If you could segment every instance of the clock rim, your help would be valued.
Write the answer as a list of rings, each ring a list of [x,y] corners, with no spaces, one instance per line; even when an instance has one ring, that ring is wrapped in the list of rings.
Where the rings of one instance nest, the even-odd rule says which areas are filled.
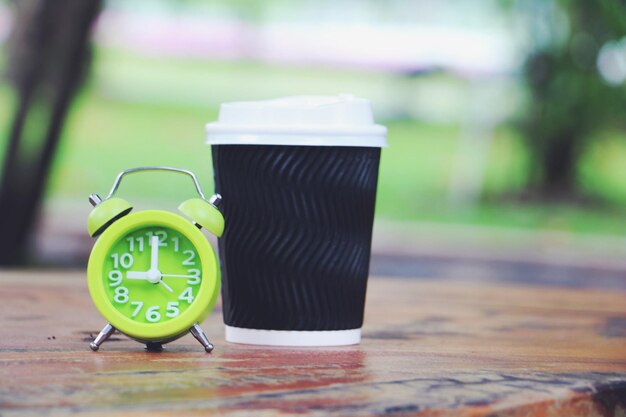
[[[121,332],[136,340],[151,342],[176,339],[184,334],[196,323],[200,324],[210,313],[216,302],[220,287],[220,272],[216,255],[212,247],[200,230],[187,219],[179,215],[161,210],[146,210],[129,214],[118,220],[106,229],[95,243],[90,256],[87,270],[89,291],[96,307],[105,319],[114,327]],[[131,230],[152,226],[160,226],[174,229],[187,237],[195,248],[202,264],[202,278],[198,292],[192,304],[178,316],[162,323],[139,323],[125,316],[115,308],[106,295],[102,274],[106,257],[112,245]]]

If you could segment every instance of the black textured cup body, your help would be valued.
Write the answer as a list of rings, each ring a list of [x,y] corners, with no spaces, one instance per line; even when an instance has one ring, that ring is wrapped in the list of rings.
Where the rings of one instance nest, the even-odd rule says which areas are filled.
[[[228,328],[288,331],[336,331],[362,328],[366,292],[380,155],[381,147],[336,146],[237,145],[212,145],[212,152],[216,191],[222,195],[226,228],[219,242],[219,254],[222,271],[222,293],[224,321]]]

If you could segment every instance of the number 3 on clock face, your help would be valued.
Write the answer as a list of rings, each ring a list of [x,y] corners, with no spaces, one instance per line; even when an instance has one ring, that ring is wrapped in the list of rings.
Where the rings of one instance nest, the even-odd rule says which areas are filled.
[[[159,340],[175,336],[204,319],[215,302],[219,285],[217,264],[214,252],[200,231],[185,219],[172,213],[157,211],[146,211],[129,215],[115,222],[98,241],[90,259],[89,270],[89,286],[96,305],[104,316],[117,328],[129,335],[144,340]]]

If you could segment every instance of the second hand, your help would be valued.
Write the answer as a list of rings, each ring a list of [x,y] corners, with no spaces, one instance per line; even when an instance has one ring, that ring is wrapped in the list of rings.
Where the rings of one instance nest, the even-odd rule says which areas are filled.
[[[161,274],[162,277],[180,278],[196,278],[196,276],[194,275],[187,275],[169,274]]]

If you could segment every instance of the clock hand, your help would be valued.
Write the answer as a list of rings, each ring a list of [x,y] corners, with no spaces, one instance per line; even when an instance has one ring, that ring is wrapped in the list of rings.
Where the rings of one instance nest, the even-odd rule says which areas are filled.
[[[169,274],[161,274],[162,277],[179,278],[196,278],[196,276],[194,275],[187,275]]]
[[[133,271],[126,271],[126,278],[129,279],[134,279],[147,280],[148,278],[148,274],[147,272]]]
[[[161,279],[159,282],[161,284],[170,292],[173,292],[173,289],[168,285]]]
[[[159,241],[159,237],[154,235],[152,236],[151,237],[151,261],[150,270],[157,271],[158,271],[158,261]]]

